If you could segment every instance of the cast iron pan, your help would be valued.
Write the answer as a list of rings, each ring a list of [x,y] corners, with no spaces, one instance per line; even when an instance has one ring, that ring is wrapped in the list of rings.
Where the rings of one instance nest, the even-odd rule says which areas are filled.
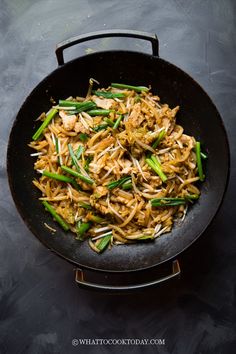
[[[229,151],[227,137],[222,120],[215,106],[209,97],[199,85],[188,75],[177,67],[158,57],[158,39],[155,35],[133,31],[115,30],[91,33],[73,38],[58,45],[56,51],[59,67],[49,75],[32,91],[23,104],[14,122],[9,140],[7,159],[7,165],[10,188],[16,205],[23,219],[36,237],[50,249],[78,267],[77,281],[91,287],[114,288],[97,284],[85,283],[82,272],[87,269],[108,274],[118,272],[122,274],[149,269],[167,261],[175,259],[177,255],[191,245],[204,231],[215,215],[221,203],[227,184],[229,168]],[[151,85],[152,91],[160,96],[162,102],[166,102],[172,107],[180,105],[181,109],[178,115],[178,123],[184,126],[186,133],[195,136],[202,144],[208,155],[208,159],[205,165],[206,180],[201,186],[201,198],[190,209],[183,223],[174,227],[171,233],[165,234],[153,242],[141,243],[133,245],[117,246],[101,254],[97,254],[91,250],[86,242],[80,243],[69,233],[65,233],[52,219],[48,212],[46,212],[38,198],[41,194],[32,186],[32,181],[36,175],[33,168],[34,158],[30,157],[31,149],[27,146],[38,124],[35,120],[43,111],[47,112],[51,105],[50,100],[51,96],[56,100],[65,98],[69,96],[86,95],[89,77],[96,78],[100,83],[100,87],[107,87],[112,82],[121,82],[136,85]],[[153,55],[133,51],[115,50],[98,52],[83,56],[64,64],[63,53],[64,49],[79,43],[101,37],[126,37],[137,38],[151,42]],[[121,289],[142,287],[164,280],[156,279],[145,284],[139,284],[117,287]],[[53,236],[44,225],[44,221],[58,230]],[[179,273],[178,263],[174,261],[172,275],[163,278],[169,278]]]

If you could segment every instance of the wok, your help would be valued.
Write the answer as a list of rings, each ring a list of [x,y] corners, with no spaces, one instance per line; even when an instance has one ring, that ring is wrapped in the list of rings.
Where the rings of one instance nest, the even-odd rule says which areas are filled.
[[[204,231],[215,215],[221,203],[227,185],[229,169],[229,154],[228,141],[222,120],[213,102],[202,88],[186,73],[174,65],[160,58],[158,54],[159,50],[157,35],[134,31],[115,30],[91,33],[79,36],[63,42],[57,46],[56,51],[59,67],[46,77],[29,95],[20,109],[14,122],[10,135],[7,156],[7,166],[9,182],[14,201],[21,216],[31,231],[45,246],[77,267],[76,278],[78,283],[88,287],[108,289],[130,289],[143,287],[157,283],[175,276],[181,272],[176,257],[194,242]],[[102,254],[97,254],[90,249],[87,243],[77,241],[72,234],[65,233],[51,218],[38,199],[40,193],[32,186],[32,181],[36,176],[33,166],[34,158],[30,157],[31,149],[27,146],[37,125],[36,119],[43,111],[47,112],[51,106],[50,100],[52,96],[56,101],[71,96],[85,95],[88,87],[88,80],[92,77],[99,81],[101,87],[107,87],[112,82],[120,82],[136,85],[151,85],[152,91],[160,96],[162,102],[166,102],[172,107],[180,104],[180,111],[178,115],[178,123],[183,125],[186,133],[193,136],[201,142],[208,155],[208,159],[204,166],[206,179],[201,186],[201,197],[190,209],[183,223],[174,227],[171,233],[165,234],[153,242],[140,243],[132,245],[116,246]],[[104,37],[124,37],[137,38],[150,42],[152,46],[152,54],[123,50],[114,50],[98,52],[82,56],[64,64],[63,52],[66,48],[92,39]],[[172,262],[172,271],[169,275],[156,279],[142,280],[132,285],[133,274],[147,274],[161,264],[167,264],[168,260]],[[94,274],[104,274],[115,279],[115,273],[119,274],[121,279],[129,276],[128,284],[122,281],[113,285],[102,284],[85,280],[84,275],[89,269]],[[54,235],[44,226],[45,222],[53,226],[57,231]]]

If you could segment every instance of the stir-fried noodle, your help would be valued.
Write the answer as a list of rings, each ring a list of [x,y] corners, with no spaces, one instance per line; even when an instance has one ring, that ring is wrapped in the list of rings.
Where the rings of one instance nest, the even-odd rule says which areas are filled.
[[[200,145],[193,137],[185,134],[183,127],[176,123],[176,115],[180,106],[171,108],[166,104],[161,103],[159,97],[155,95],[147,88],[113,84],[109,88],[91,91],[92,81],[87,97],[69,98],[52,107],[48,114],[43,113],[40,117],[44,125],[41,130],[35,133],[29,146],[37,151],[30,155],[38,157],[33,167],[41,175],[32,182],[42,193],[40,199],[46,208],[65,230],[71,230],[79,240],[87,239],[91,248],[99,253],[109,245],[131,243],[154,238],[171,231],[174,221],[184,219],[189,204],[199,197],[200,192],[195,182],[205,179],[202,172]]]

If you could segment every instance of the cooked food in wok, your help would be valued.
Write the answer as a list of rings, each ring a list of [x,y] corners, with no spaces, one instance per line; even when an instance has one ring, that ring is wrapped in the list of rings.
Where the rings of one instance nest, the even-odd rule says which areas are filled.
[[[201,144],[195,138],[184,133],[184,128],[175,121],[179,106],[171,108],[167,103],[161,103],[159,97],[151,92],[151,87],[135,86],[113,83],[107,88],[92,90],[95,80],[91,79],[86,97],[70,97],[55,103],[47,114],[43,113],[39,118],[42,122],[34,134],[29,146],[35,150],[31,155],[35,157],[34,167],[39,176],[33,180],[33,185],[41,191],[40,200],[46,209],[65,231],[72,231],[79,241],[87,240],[91,248],[98,253],[113,245],[141,242],[154,239],[165,233],[170,232],[175,222],[181,222],[185,217],[189,206],[200,197],[199,183],[205,179],[201,160],[207,157],[201,150]],[[49,228],[52,232],[56,231],[52,224],[45,223],[45,227]]]

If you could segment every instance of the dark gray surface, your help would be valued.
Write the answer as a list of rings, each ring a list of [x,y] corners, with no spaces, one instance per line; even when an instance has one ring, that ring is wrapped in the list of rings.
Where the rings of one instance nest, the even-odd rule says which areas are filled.
[[[236,46],[235,1],[163,1],[67,1],[4,1],[0,0],[0,87],[1,107],[0,130],[0,236],[1,240],[0,255],[0,353],[72,353],[79,352],[98,353],[117,352],[146,353],[234,353],[236,345],[236,301],[236,255],[234,202],[235,198],[235,154]],[[8,136],[15,116],[23,101],[37,83],[56,67],[54,49],[57,42],[78,34],[108,28],[125,28],[156,32],[160,41],[160,56],[174,63],[194,77],[211,96],[223,118],[230,140],[232,160],[230,184],[222,207],[215,220],[201,238],[181,259],[182,275],[181,280],[135,295],[111,295],[89,292],[78,288],[74,282],[73,267],[48,251],[35,239],[22,222],[16,210],[8,188],[5,161]],[[165,338],[165,346],[134,346],[71,346],[72,338]],[[82,45],[78,48],[68,51],[66,58],[96,50],[130,46],[128,40],[117,41],[104,40]],[[131,46],[136,50],[150,51],[149,47],[134,41]]]

